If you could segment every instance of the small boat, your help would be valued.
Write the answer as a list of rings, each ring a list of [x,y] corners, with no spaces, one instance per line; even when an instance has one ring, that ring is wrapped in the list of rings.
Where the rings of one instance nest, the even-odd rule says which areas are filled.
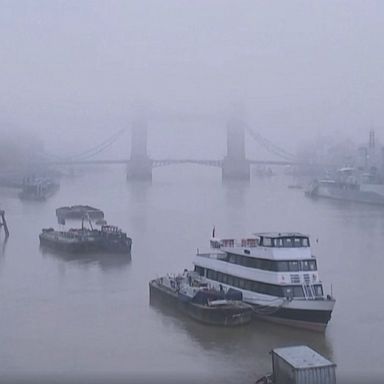
[[[65,219],[78,219],[89,218],[92,220],[100,220],[104,219],[104,213],[102,210],[86,205],[76,205],[72,206],[67,206],[61,207],[56,209],[56,215],[59,221],[65,221]]]
[[[251,306],[243,302],[241,292],[233,290],[226,293],[222,290],[217,290],[212,287],[194,271],[184,271],[184,273],[177,275],[168,275],[153,280],[149,282],[150,292],[150,298],[151,302],[156,300],[166,302],[176,307],[181,311],[197,321],[210,325],[225,326],[237,326],[246,324],[251,322],[253,311]]]
[[[58,231],[51,228],[43,229],[39,236],[40,245],[55,250],[73,253],[82,253],[102,251],[107,252],[125,254],[130,254],[132,241],[128,236],[117,227],[108,225],[103,225],[100,230],[91,228],[89,229],[83,227],[79,229],[70,229],[67,231]]]
[[[59,183],[58,183],[50,178],[40,177],[28,177],[24,179],[22,185],[22,189],[19,194],[19,198],[25,200],[32,200],[41,201],[45,200],[53,195],[59,188]]]

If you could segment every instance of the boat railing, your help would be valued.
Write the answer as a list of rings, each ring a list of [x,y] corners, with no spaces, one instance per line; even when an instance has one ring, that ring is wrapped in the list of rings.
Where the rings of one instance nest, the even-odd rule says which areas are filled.
[[[207,253],[199,253],[201,252],[197,253],[197,256],[202,257],[208,258],[221,260],[226,258],[226,254],[224,253],[215,252]]]
[[[211,247],[214,248],[227,247],[225,248],[244,247],[253,248],[258,246],[258,242],[257,239],[253,238],[245,238],[241,239],[211,239]]]
[[[304,283],[302,285],[304,296],[306,300],[318,300],[319,298],[318,294],[317,296],[313,285],[314,284],[308,284]]]

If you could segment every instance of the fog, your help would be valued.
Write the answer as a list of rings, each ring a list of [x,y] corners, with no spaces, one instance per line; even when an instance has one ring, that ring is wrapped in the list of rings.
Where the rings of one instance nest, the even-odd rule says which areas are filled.
[[[201,156],[221,157],[226,152],[223,131],[225,120],[234,102],[244,106],[246,121],[256,130],[277,144],[292,151],[297,150],[298,143],[314,137],[329,136],[337,140],[349,138],[358,142],[365,141],[370,128],[376,128],[379,137],[383,126],[382,103],[384,92],[382,70],[384,58],[383,23],[384,4],[380,1],[228,1],[224,0],[194,1],[102,1],[0,0],[0,123],[13,125],[39,134],[51,149],[67,151],[86,148],[122,128],[130,126],[137,103],[144,103],[151,112],[150,131],[150,151],[156,156],[178,156],[189,150],[201,151]],[[259,154],[257,145],[249,144],[251,153]],[[127,148],[114,148],[116,154],[123,155]],[[192,117],[187,124],[183,120],[184,115]]]
[[[384,75],[384,0],[0,0],[0,380],[29,377],[82,378],[112,376],[125,378],[145,374],[157,380],[194,377],[210,383],[253,383],[272,368],[268,352],[279,346],[308,345],[337,364],[339,379],[359,373],[361,377],[383,376],[384,343],[375,341],[384,339],[384,312],[378,295],[382,291],[384,207]],[[232,306],[232,297],[253,305],[240,313],[233,313],[230,322],[242,322],[241,314],[259,319],[236,329],[200,324],[204,311],[221,314],[221,304]],[[194,306],[193,300],[207,288],[218,293],[214,306],[206,296],[201,315],[177,310]],[[174,308],[156,307],[151,301],[157,294],[173,300]],[[68,164],[65,160],[101,160],[97,166]],[[90,213],[98,212],[97,220],[92,225]],[[216,324],[229,325],[226,318],[220,318]],[[295,330],[286,324],[308,328]]]

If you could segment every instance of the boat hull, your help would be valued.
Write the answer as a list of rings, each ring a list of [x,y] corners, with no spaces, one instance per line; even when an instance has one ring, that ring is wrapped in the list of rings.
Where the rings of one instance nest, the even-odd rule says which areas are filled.
[[[160,301],[176,307],[177,309],[195,320],[205,324],[219,326],[224,326],[228,327],[244,325],[250,323],[252,319],[253,313],[251,308],[243,303],[236,305],[229,305],[221,307],[213,307],[197,304],[190,301],[180,300],[178,294],[161,285],[155,280],[154,280],[149,283],[150,293],[150,302]]]
[[[39,235],[40,245],[47,248],[63,252],[74,253],[108,252],[116,254],[125,254],[130,255],[131,251],[132,241],[130,237],[123,240],[119,241],[108,240],[104,238],[87,238],[83,240],[73,240],[63,239],[59,237],[52,236],[52,234],[43,232],[43,233]]]
[[[355,190],[351,190],[339,188],[319,186],[309,193],[306,194],[312,197],[318,197],[331,199],[345,201],[355,202],[369,204],[380,205],[384,205],[384,195],[373,190],[360,190],[362,189]]]
[[[258,309],[255,305],[255,317],[260,319],[276,323],[295,327],[315,331],[324,332],[331,317],[332,310],[311,310],[284,308],[276,308],[276,310],[273,314],[265,315],[258,313]]]
[[[323,332],[331,318],[332,312],[335,304],[335,300],[329,296],[325,298],[312,300],[300,299],[288,299],[281,297],[270,297],[268,303],[266,298],[255,295],[253,292],[242,290],[243,296],[243,300],[252,306],[254,312],[253,317],[260,319],[305,329]],[[211,285],[217,285],[217,282],[210,280]],[[228,289],[234,287],[223,285]]]

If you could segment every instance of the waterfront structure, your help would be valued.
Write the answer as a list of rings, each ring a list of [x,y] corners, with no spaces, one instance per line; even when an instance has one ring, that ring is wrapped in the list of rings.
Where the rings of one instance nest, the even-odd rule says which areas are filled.
[[[312,349],[307,346],[304,345],[300,346],[295,346],[276,348],[271,351],[272,363],[272,373],[263,377],[256,381],[256,384],[336,384],[336,364],[330,361]]]

